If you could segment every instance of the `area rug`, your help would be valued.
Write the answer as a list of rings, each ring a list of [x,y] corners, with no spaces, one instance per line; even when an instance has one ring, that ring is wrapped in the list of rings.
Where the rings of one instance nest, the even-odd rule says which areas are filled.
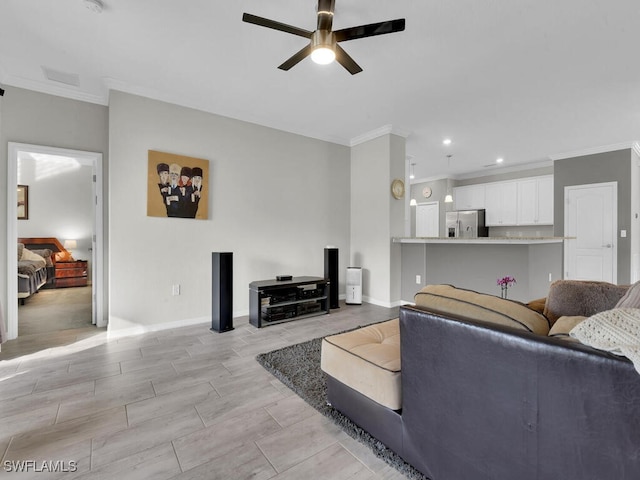
[[[258,355],[255,360],[315,409],[338,425],[350,436],[370,448],[374,454],[409,478],[417,480],[429,480],[379,441],[339,412],[327,404],[326,384],[323,372],[320,368],[321,344],[322,338],[317,338],[312,340]]]

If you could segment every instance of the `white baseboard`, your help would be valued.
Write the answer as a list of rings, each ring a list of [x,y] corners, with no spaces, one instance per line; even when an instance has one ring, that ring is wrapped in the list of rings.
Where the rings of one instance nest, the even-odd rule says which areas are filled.
[[[375,299],[372,298],[367,296],[363,296],[363,302],[369,303],[374,305],[383,307],[388,308],[392,308],[397,307],[402,305],[402,300],[400,300],[393,302],[386,302]]]
[[[115,317],[110,317],[107,329],[107,339],[114,339],[148,333],[202,324],[207,324],[210,328],[211,322],[211,316],[184,319],[175,321],[146,325],[137,325],[133,322]],[[233,318],[247,316],[249,312],[240,311],[233,314]]]

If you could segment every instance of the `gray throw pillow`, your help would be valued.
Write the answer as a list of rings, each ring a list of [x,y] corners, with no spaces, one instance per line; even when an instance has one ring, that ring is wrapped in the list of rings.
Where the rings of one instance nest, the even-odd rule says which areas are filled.
[[[619,301],[614,308],[640,308],[640,282],[637,282],[631,286],[623,297]]]
[[[629,286],[620,286],[606,282],[569,280],[557,280],[551,284],[545,306],[544,314],[553,325],[557,319],[563,316],[582,316],[589,317],[603,311],[613,309],[623,296],[627,293]]]

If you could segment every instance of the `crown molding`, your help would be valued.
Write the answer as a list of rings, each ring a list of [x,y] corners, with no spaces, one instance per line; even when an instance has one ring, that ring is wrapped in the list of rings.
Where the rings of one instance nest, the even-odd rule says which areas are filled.
[[[93,94],[81,91],[74,87],[61,87],[54,85],[48,83],[30,80],[10,75],[6,75],[2,82],[5,85],[37,92],[71,99],[99,105],[108,106],[108,90],[105,89],[101,94]]]
[[[633,149],[636,153],[640,152],[640,146],[636,140],[631,142],[627,142],[602,146],[599,146],[586,149],[567,152],[549,155],[549,158],[553,161],[564,159],[597,154],[628,149]]]
[[[393,125],[388,124],[388,125],[383,126],[355,137],[351,139],[349,146],[353,147],[374,139],[388,134],[392,134],[400,136],[406,139],[411,133],[407,131],[399,128],[394,128]]]

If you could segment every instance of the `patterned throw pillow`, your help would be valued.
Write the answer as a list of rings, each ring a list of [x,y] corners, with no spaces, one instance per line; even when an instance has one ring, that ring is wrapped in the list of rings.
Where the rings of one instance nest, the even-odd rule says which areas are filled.
[[[623,297],[620,299],[615,308],[640,308],[640,282],[637,282],[631,286]]]

